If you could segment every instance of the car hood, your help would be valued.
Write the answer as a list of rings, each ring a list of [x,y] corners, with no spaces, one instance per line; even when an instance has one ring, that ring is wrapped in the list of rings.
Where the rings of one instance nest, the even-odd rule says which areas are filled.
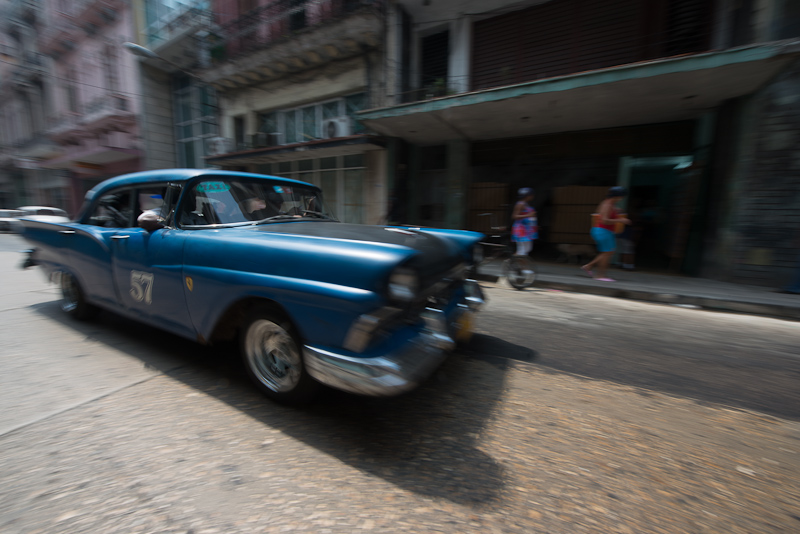
[[[330,222],[314,222],[305,222],[279,223],[257,226],[258,231],[276,234],[289,234],[314,238],[333,239],[393,246],[399,246],[430,253],[435,251],[453,253],[457,251],[450,242],[416,229],[376,226]]]
[[[235,265],[239,268],[282,276],[295,277],[374,290],[386,282],[389,273],[400,264],[417,270],[423,287],[436,282],[446,272],[465,260],[467,244],[476,241],[480,235],[470,232],[453,232],[454,236],[437,234],[425,230],[349,224],[327,221],[297,221],[251,226],[192,231],[193,246],[186,248],[192,262]],[[225,243],[223,250],[218,248],[221,240]],[[217,250],[212,255],[203,251]]]
[[[309,221],[308,222],[281,223],[255,227],[259,232],[288,235],[308,239],[316,244],[323,242],[330,242],[333,247],[353,247],[354,256],[358,256],[358,251],[364,254],[364,259],[371,257],[378,251],[396,254],[404,264],[417,270],[421,277],[424,286],[428,278],[432,281],[461,261],[462,255],[458,243],[445,237],[434,235],[415,229],[326,222]]]

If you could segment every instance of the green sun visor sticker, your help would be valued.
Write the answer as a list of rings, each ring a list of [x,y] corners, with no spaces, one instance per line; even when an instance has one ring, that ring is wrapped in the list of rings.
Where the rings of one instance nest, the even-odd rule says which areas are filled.
[[[205,193],[222,192],[229,191],[231,187],[228,183],[219,181],[215,181],[211,182],[202,182],[196,186],[196,191]]]

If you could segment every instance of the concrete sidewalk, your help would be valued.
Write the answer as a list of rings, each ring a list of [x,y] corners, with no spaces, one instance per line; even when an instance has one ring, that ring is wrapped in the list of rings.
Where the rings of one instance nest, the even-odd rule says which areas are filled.
[[[695,306],[707,309],[777,317],[796,320],[800,320],[800,295],[782,294],[771,288],[728,283],[699,278],[611,269],[608,274],[617,282],[600,282],[587,277],[576,264],[537,263],[537,277],[534,287],[576,292],[677,305]],[[502,276],[502,261],[495,261],[481,266],[478,271],[478,277],[483,280],[498,281]]]

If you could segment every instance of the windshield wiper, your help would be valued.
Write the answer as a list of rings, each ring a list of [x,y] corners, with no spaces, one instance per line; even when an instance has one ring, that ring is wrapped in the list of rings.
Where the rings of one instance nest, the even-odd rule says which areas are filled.
[[[327,220],[335,221],[335,219],[324,214],[325,213],[309,210],[304,210],[301,215],[297,215],[281,214],[269,217],[255,222],[255,224],[279,220],[298,220],[302,218],[310,218],[314,217],[322,219]]]
[[[304,210],[302,213],[303,217],[310,216],[318,217],[318,218],[330,220],[335,220],[321,212],[309,210]]]
[[[272,216],[255,222],[258,223],[271,221],[275,220],[292,219],[298,219],[299,217],[294,215],[283,214]]]

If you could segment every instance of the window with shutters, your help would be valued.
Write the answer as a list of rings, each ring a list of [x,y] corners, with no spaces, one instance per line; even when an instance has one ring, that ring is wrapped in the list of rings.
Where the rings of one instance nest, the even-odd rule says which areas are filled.
[[[473,29],[472,74],[472,89],[476,90],[531,81],[670,56],[705,51],[709,48],[712,0],[654,0],[642,1],[620,0],[554,0],[536,6],[476,22]]]

